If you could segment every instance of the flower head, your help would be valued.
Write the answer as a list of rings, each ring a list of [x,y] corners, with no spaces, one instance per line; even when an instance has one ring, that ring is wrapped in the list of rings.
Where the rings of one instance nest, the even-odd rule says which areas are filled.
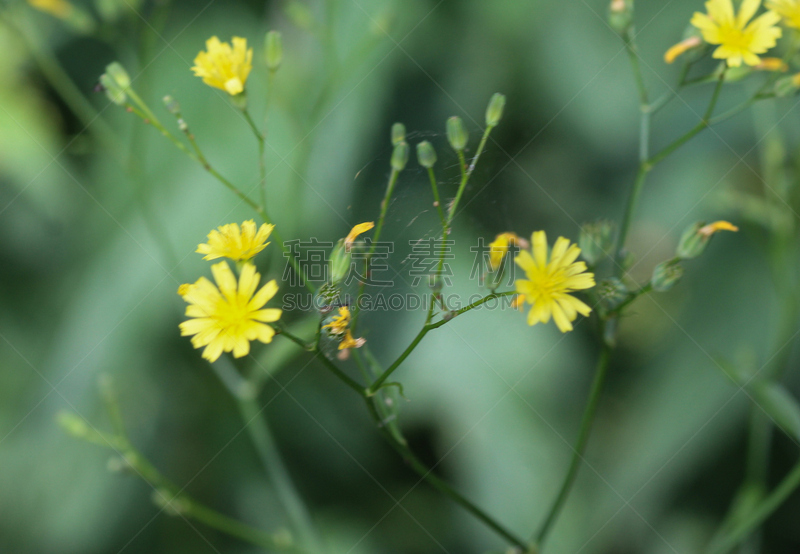
[[[527,321],[532,326],[539,322],[547,323],[552,316],[559,329],[563,332],[571,331],[573,327],[571,322],[575,320],[578,313],[588,316],[592,308],[568,293],[590,288],[595,285],[594,274],[586,272],[587,267],[584,262],[575,262],[580,253],[580,248],[562,236],[557,240],[548,259],[548,247],[545,231],[539,231],[532,234],[532,255],[526,250],[521,251],[515,258],[516,263],[525,271],[528,280],[521,279],[516,281],[516,290],[531,307]]]
[[[512,246],[519,246],[525,248],[529,246],[528,241],[518,236],[512,232],[505,232],[497,235],[494,241],[489,244],[489,270],[496,271],[500,266],[504,257]]]
[[[238,282],[227,263],[223,261],[211,266],[216,286],[203,276],[193,284],[180,288],[179,292],[187,303],[186,316],[192,318],[180,324],[181,336],[192,336],[191,343],[196,348],[205,347],[202,357],[212,362],[217,360],[223,351],[232,352],[234,357],[243,357],[250,352],[250,341],[258,340],[264,343],[270,343],[276,331],[265,323],[276,322],[281,316],[281,309],[261,309],[276,294],[278,287],[274,279],[255,292],[261,278],[252,264],[244,264]]]
[[[761,0],[743,0],[738,14],[734,14],[734,8],[731,0],[708,0],[706,3],[707,15],[696,11],[690,23],[700,30],[705,41],[719,46],[713,53],[714,58],[727,60],[727,66],[737,67],[744,63],[751,66],[759,65],[760,60],[758,54],[762,54],[774,46],[782,33],[780,28],[776,26],[781,17],[776,13],[769,10],[750,22],[761,4]]]
[[[232,96],[237,95],[244,91],[245,84],[252,67],[253,48],[247,49],[247,42],[245,38],[237,37],[232,37],[232,44],[220,42],[218,37],[214,36],[206,41],[206,51],[199,52],[194,61],[195,65],[191,68],[196,76],[202,77],[205,84],[225,91]]]
[[[331,336],[339,340],[338,349],[341,351],[353,348],[360,348],[367,341],[363,338],[355,339],[349,327],[351,320],[351,314],[348,306],[342,306],[338,308],[338,315],[334,316],[327,324],[321,328],[328,329]]]
[[[338,315],[333,318],[330,322],[322,327],[325,328],[330,329],[330,333],[334,335],[342,335],[346,332],[350,322],[351,316],[349,308],[347,306],[343,306],[338,309]]]
[[[272,224],[263,224],[256,231],[256,224],[252,219],[242,223],[241,227],[235,223],[223,225],[208,234],[208,243],[199,244],[196,252],[204,255],[205,261],[225,257],[237,262],[249,260],[264,249],[270,242],[266,242],[274,228]]]
[[[800,0],[768,0],[766,3],[766,7],[783,17],[786,25],[800,30]]]

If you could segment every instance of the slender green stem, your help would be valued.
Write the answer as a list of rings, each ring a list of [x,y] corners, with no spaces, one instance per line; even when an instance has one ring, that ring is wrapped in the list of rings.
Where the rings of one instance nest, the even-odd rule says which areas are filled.
[[[632,30],[628,30],[623,37],[623,39],[633,72],[636,85],[639,96],[640,106],[646,107],[648,103],[648,94],[641,70],[638,53],[636,50],[636,46]]]
[[[575,481],[588,440],[596,412],[600,396],[606,379],[610,358],[610,347],[604,342],[600,354],[588,401],[583,416],[577,440],[573,448],[573,453],[568,470],[555,501],[536,536],[536,544],[541,548],[559,515]]]
[[[368,397],[374,394],[388,378],[403,362],[413,351],[419,344],[428,332],[444,325],[450,321],[455,317],[473,309],[491,300],[506,296],[516,294],[515,290],[499,293],[492,293],[458,310],[454,311],[452,317],[424,325],[406,349],[400,355],[375,381],[367,390]]]
[[[680,147],[711,124],[711,117],[716,106],[723,85],[725,80],[726,71],[724,69],[718,78],[711,100],[701,121],[693,128],[688,132],[676,140],[650,159],[648,163],[651,167],[656,165],[662,161]]]
[[[273,224],[273,220],[269,216],[265,208],[251,199],[235,185],[221,174],[210,164],[197,143],[193,134],[187,131],[186,136],[192,147],[192,151],[165,127],[150,109],[132,89],[127,89],[126,92],[136,104],[127,106],[130,111],[139,117],[146,123],[151,125],[191,159],[198,163],[221,183],[257,213],[266,224]],[[295,271],[302,279],[307,289],[311,292],[315,292],[314,286],[310,283],[298,262],[284,242],[282,236],[278,230],[274,228],[272,235],[286,258]]]
[[[240,376],[236,368],[225,359],[210,365],[235,400],[248,434],[285,510],[294,529],[312,551],[319,552],[316,535],[306,508],[284,464],[272,434],[262,414],[263,410],[259,406],[251,388],[245,379]]]
[[[293,526],[303,542],[314,552],[322,552],[307,509],[283,461],[271,431],[262,415],[262,410],[254,399],[237,398],[239,409],[250,437],[284,507]]]
[[[241,110],[257,141],[258,145],[259,188],[261,196],[261,205],[265,210],[267,205],[266,188],[266,175],[265,152],[265,148],[266,144],[264,135],[258,128],[251,116],[248,109],[245,108]]]
[[[781,482],[749,515],[744,518],[722,537],[712,543],[708,549],[707,554],[725,554],[734,548],[756,529],[776,510],[782,505],[785,501],[800,485],[800,463],[798,463]]]
[[[380,206],[380,211],[378,219],[370,248],[365,257],[364,262],[365,280],[369,274],[371,258],[374,254],[381,236],[389,206],[400,173],[397,169],[392,168],[388,181],[384,196]],[[365,291],[366,281],[360,281],[358,288],[355,305],[353,308],[353,313],[351,326],[351,330],[355,331],[357,324],[360,311],[361,300]]]
[[[624,214],[621,223],[615,247],[616,257],[616,268],[615,272],[618,277],[624,272],[624,259],[625,255],[624,250],[625,244],[629,230],[638,201],[640,195],[647,176],[650,170],[650,165],[646,163],[640,165],[634,182],[628,197]]]
[[[291,545],[290,541],[279,535],[275,535],[256,529],[196,502],[192,501],[185,508],[184,514],[212,528],[251,544],[266,549],[300,553],[305,551]]]
[[[447,221],[445,216],[444,211],[441,205],[437,182],[434,171],[432,167],[428,168],[428,173],[432,189],[432,193],[434,198],[434,204],[437,210],[443,230],[447,229]]]
[[[85,420],[76,416],[69,416],[65,419],[77,419],[80,423],[80,435],[71,434],[88,442],[113,450],[130,470],[154,489],[154,500],[165,509],[180,517],[194,519],[208,526],[252,544],[264,548],[295,552],[303,552],[292,544],[291,538],[271,534],[252,527],[212,509],[183,493],[184,489],[177,486],[168,479],[133,446],[125,430],[116,395],[109,377],[104,376],[101,381],[101,393],[114,427],[114,434],[105,433],[85,424]]]
[[[467,169],[464,156],[462,151],[458,151],[458,154],[462,177],[455,197],[449,207],[447,218],[447,229],[451,226],[454,217],[459,203],[470,177],[474,171],[478,161],[484,149],[493,127],[487,125],[475,154],[472,159]]]
[[[718,78],[711,100],[701,121],[692,129],[674,141],[657,154],[647,159],[641,159],[637,175],[627,200],[625,210],[620,227],[615,248],[617,264],[616,275],[620,276],[624,271],[623,261],[625,244],[630,227],[647,174],[659,163],[711,124],[711,117],[716,106],[725,77],[724,69]],[[649,112],[642,111],[642,128],[643,132],[640,138],[640,155],[647,152],[647,138],[644,131],[649,135],[649,121],[645,122],[645,118],[649,118]]]
[[[313,344],[298,337],[282,327],[277,329],[277,333],[285,337],[298,345],[305,350],[309,350],[309,351],[313,349]]]
[[[615,315],[621,314],[624,310],[626,308],[641,296],[648,293],[652,291],[652,284],[649,282],[637,290],[630,293],[628,297],[620,304],[611,311],[608,315],[608,317]]]
[[[388,209],[397,181],[400,172],[393,168],[391,171],[384,197],[381,203],[379,216],[373,237],[372,246],[369,251],[368,257],[375,253],[374,252],[381,235]]]
[[[529,547],[525,542],[503,526],[433,473],[431,469],[421,462],[408,446],[406,440],[400,441],[384,427],[380,415],[371,398],[366,398],[366,404],[371,415],[381,432],[390,444],[409,464],[418,474],[432,486],[458,504],[511,544],[527,552]]]
[[[316,356],[325,366],[329,370],[349,387],[362,397],[367,395],[364,387],[348,376],[342,371],[321,352],[317,351]]]

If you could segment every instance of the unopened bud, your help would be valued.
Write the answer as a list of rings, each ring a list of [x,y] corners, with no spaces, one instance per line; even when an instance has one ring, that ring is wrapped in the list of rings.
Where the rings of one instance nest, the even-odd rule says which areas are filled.
[[[392,145],[396,146],[400,143],[405,141],[406,133],[406,128],[402,123],[398,122],[394,123],[391,129],[391,141]]]
[[[491,98],[486,111],[486,123],[487,127],[495,127],[500,121],[502,117],[506,101],[506,97],[502,94],[496,92]]]
[[[113,62],[106,67],[106,74],[112,78],[121,89],[125,90],[129,88],[132,83],[128,74],[121,64],[117,62]]]
[[[688,227],[682,235],[676,250],[677,256],[682,259],[691,259],[696,257],[703,253],[713,235],[719,231],[730,231],[734,232],[739,231],[737,227],[726,221],[719,221],[708,224],[702,222],[698,222]]]
[[[596,290],[601,301],[607,309],[612,310],[618,306],[625,299],[628,294],[628,288],[620,279],[613,277],[600,282]]]
[[[603,220],[587,223],[582,226],[578,242],[579,247],[581,251],[581,255],[589,264],[594,265],[606,257],[613,247],[613,242],[614,226],[611,222]]]
[[[86,421],[76,414],[64,411],[59,413],[56,417],[56,420],[59,426],[67,433],[75,438],[84,439],[92,433]]]
[[[178,102],[170,95],[163,96],[163,102],[167,110],[172,114],[178,117],[180,116],[180,106]]]
[[[123,90],[117,85],[116,81],[107,74],[102,74],[99,79],[100,84],[107,97],[115,104],[120,105],[125,105],[127,98],[127,96]]]
[[[448,140],[452,148],[458,152],[463,151],[467,144],[468,138],[468,133],[461,119],[457,116],[452,116],[447,120],[446,127],[446,132]]]
[[[407,143],[403,141],[395,145],[395,147],[391,159],[391,165],[394,171],[402,171],[405,167],[409,158],[409,147]]]
[[[427,141],[424,141],[417,144],[417,158],[420,165],[429,169],[433,167],[438,159],[434,148],[431,143]]]
[[[349,249],[345,247],[344,241],[340,240],[332,251],[329,263],[331,283],[335,285],[341,282],[347,274],[350,267],[351,257]]]
[[[283,52],[282,45],[281,33],[275,30],[267,32],[265,40],[265,57],[267,66],[270,71],[275,71],[281,66]]]
[[[680,264],[680,260],[672,260],[663,262],[655,267],[651,280],[651,284],[654,291],[660,292],[664,292],[669,290],[680,280],[683,275],[683,268]]]
[[[633,5],[631,0],[611,0],[609,7],[608,18],[609,26],[617,32],[621,34],[626,32],[631,26],[633,22]]]

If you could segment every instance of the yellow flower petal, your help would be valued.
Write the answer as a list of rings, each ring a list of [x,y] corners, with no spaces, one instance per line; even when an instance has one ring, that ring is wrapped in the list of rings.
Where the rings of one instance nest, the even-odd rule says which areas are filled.
[[[719,231],[725,231],[738,232],[740,228],[724,220],[720,220],[709,224],[705,226],[698,230],[698,233],[705,236],[710,236]]]
[[[349,248],[350,245],[354,242],[357,237],[367,231],[371,230],[374,226],[374,222],[365,222],[356,225],[352,228],[350,232],[344,240],[345,246]]]
[[[700,46],[702,43],[700,37],[692,36],[674,45],[668,49],[664,55],[664,59],[667,64],[672,64],[676,58],[693,48]],[[707,17],[702,14],[697,14],[703,17]]]

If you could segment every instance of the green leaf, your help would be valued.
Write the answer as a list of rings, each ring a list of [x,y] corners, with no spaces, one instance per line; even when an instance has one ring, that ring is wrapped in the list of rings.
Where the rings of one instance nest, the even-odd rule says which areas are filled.
[[[752,387],[755,401],[774,421],[786,433],[795,440],[800,440],[800,405],[794,397],[780,384],[773,382],[761,382]]]

